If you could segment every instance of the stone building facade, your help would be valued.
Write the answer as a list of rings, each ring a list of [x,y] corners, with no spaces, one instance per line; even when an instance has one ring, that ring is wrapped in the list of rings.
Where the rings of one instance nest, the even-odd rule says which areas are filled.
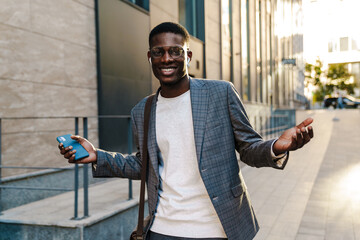
[[[94,2],[90,0],[64,0],[58,1],[26,0],[14,1],[0,1],[0,107],[1,129],[1,165],[6,166],[47,166],[52,167],[65,165],[64,159],[58,155],[56,136],[70,132],[74,133],[74,119],[61,117],[76,116],[96,116],[98,112],[97,101],[97,89],[95,20]],[[2,169],[2,178],[35,170],[13,169]],[[97,120],[93,118],[90,122],[89,136],[97,140]]]
[[[155,26],[164,21],[179,22],[187,27],[192,36],[190,46],[194,56],[189,69],[191,76],[233,82],[245,104],[251,123],[259,130],[273,109],[299,108],[304,104],[303,89],[303,77],[301,15],[302,0],[152,0],[67,0],[55,1],[31,0],[7,0],[0,2],[0,104],[2,165],[29,166],[66,166],[57,149],[56,135],[74,132],[74,116],[89,116],[89,139],[97,146],[104,147],[118,138],[113,132],[123,133],[127,131],[124,123],[119,129],[112,130],[115,125],[96,120],[98,115],[127,115],[134,104],[146,95],[156,91],[159,85],[152,73],[145,54],[148,48],[148,33]],[[2,177],[26,173],[34,170],[12,169],[2,169]],[[283,64],[286,59],[295,61],[296,65]],[[126,137],[118,141],[126,142]]]

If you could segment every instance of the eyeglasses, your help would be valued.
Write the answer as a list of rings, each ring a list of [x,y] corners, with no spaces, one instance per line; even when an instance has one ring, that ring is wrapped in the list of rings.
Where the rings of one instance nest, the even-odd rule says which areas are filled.
[[[176,59],[180,57],[183,57],[184,55],[185,50],[181,47],[177,46],[170,46],[167,51],[170,56],[174,59]],[[162,47],[155,47],[150,50],[151,57],[156,58],[160,58],[164,56],[166,50]]]

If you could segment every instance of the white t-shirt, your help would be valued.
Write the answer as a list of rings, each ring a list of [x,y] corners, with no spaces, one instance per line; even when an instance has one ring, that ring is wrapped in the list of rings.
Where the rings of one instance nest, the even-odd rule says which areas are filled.
[[[200,175],[196,153],[190,95],[190,90],[185,93],[175,98],[164,98],[159,94],[157,103],[156,114],[156,139],[161,152],[163,161],[159,167],[161,182],[159,194],[160,196],[154,221],[152,226],[151,231],[166,235],[195,238],[226,238],[226,235],[209,197],[206,189]]]

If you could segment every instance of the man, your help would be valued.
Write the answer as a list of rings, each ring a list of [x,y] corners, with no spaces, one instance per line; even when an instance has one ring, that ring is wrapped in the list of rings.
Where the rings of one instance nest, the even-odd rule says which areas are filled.
[[[288,159],[288,151],[299,149],[313,137],[313,131],[311,125],[312,119],[307,119],[299,125],[284,132],[277,140],[263,141],[260,135],[251,127],[240,99],[232,84],[225,81],[203,80],[188,78],[187,63],[191,61],[192,53],[189,49],[189,35],[183,27],[177,24],[167,22],[156,26],[149,35],[149,50],[147,55],[154,74],[160,82],[160,87],[153,102],[150,120],[148,144],[149,162],[147,185],[149,213],[151,218],[147,231],[147,239],[153,240],[166,239],[250,239],[254,237],[259,228],[236,158],[235,150],[239,152],[241,160],[251,166],[283,169]],[[77,162],[80,163],[93,163],[93,177],[124,177],[132,179],[140,179],[141,163],[140,153],[124,157],[121,153],[112,153],[94,148],[92,144],[82,137],[72,136],[88,150],[90,156]],[[142,149],[143,124],[145,99],[134,107],[131,113],[136,141],[138,149]],[[59,144],[60,151],[70,163],[74,163],[74,151]]]

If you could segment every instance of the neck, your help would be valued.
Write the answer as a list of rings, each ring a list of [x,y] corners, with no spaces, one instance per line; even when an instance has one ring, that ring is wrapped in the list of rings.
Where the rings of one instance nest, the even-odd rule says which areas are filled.
[[[190,81],[188,75],[185,75],[184,77],[175,84],[171,85],[163,84],[161,84],[161,93],[162,97],[169,98],[177,97],[186,92],[190,89]]]

